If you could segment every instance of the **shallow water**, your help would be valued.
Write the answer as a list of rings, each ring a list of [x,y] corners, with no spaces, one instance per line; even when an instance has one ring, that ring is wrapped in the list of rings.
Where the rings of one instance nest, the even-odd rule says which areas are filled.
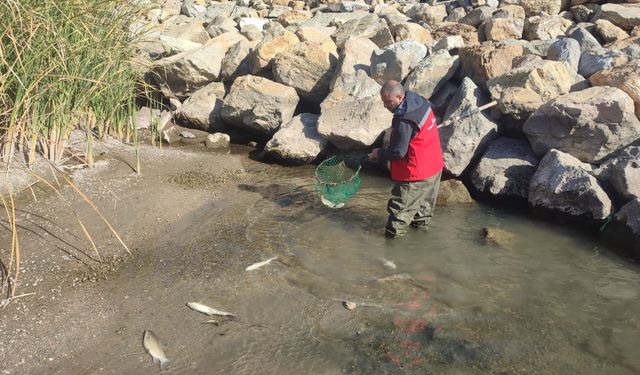
[[[360,193],[342,209],[334,210],[322,206],[314,195],[312,166],[288,168],[245,161],[247,173],[175,225],[148,247],[155,250],[137,259],[106,284],[110,293],[128,295],[114,306],[118,323],[104,329],[108,331],[124,330],[120,340],[83,349],[94,358],[85,362],[81,351],[71,368],[100,373],[97,362],[111,362],[110,371],[145,373],[152,366],[137,340],[143,329],[152,329],[166,346],[171,373],[299,374],[635,374],[640,373],[640,273],[637,267],[597,246],[590,238],[575,230],[539,221],[524,214],[481,205],[438,207],[429,232],[414,230],[399,240],[384,239],[383,230],[386,219],[385,205],[392,184],[387,179],[364,174]],[[201,324],[209,318],[189,310],[184,304],[193,300],[237,313],[238,320],[221,320],[221,326]],[[487,243],[479,237],[483,227],[496,227],[514,234],[505,244]],[[253,272],[244,272],[246,265],[277,255],[282,259]],[[342,307],[340,300],[354,301],[359,306],[351,312]],[[131,301],[147,301],[132,314]],[[393,261],[397,268],[386,266],[383,260]]]

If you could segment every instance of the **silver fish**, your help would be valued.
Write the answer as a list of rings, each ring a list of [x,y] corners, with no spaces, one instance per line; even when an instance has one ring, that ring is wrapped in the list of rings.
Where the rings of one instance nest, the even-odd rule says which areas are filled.
[[[379,259],[382,261],[385,266],[390,268],[393,269],[397,269],[397,268],[396,264],[392,261],[388,260],[384,258]]]
[[[277,257],[273,257],[268,259],[267,260],[255,263],[245,268],[245,271],[250,271],[255,270],[259,268],[268,264],[274,260],[278,258]]]
[[[189,302],[191,303],[187,303],[187,306],[195,311],[205,314],[210,316],[213,315],[225,316],[234,317],[235,315],[228,312],[222,311],[202,304],[195,302]]]
[[[143,337],[143,343],[144,347],[148,353],[152,356],[154,364],[158,362],[161,371],[163,368],[169,361],[166,356],[159,341],[152,331],[145,330]]]

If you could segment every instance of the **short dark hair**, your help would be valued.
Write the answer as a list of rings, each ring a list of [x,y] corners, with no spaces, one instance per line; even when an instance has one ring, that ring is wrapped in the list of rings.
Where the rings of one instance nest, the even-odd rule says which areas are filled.
[[[381,96],[382,95],[403,95],[405,94],[405,90],[402,84],[397,81],[393,80],[388,80],[390,81],[385,82],[380,91]]]

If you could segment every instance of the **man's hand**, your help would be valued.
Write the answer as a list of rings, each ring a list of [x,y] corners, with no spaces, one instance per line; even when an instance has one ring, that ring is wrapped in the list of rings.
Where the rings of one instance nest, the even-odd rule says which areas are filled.
[[[374,148],[368,155],[368,159],[372,161],[378,160],[379,158],[379,148]]]

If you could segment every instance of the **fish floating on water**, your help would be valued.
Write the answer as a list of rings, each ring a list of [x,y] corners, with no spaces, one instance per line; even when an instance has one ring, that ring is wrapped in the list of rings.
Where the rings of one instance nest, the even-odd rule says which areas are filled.
[[[212,315],[235,317],[235,315],[231,313],[219,310],[199,303],[193,302],[189,302],[191,303],[187,303],[187,306],[195,311],[211,316]]]
[[[258,262],[251,265],[246,268],[245,267],[245,271],[250,271],[255,270],[268,264],[274,260],[278,259],[277,257],[273,257],[264,261]]]
[[[385,266],[391,269],[397,269],[397,268],[396,264],[392,261],[388,260],[384,258],[379,259],[383,262],[384,266]]]
[[[143,345],[147,352],[152,356],[154,364],[158,363],[161,371],[163,368],[169,361],[166,356],[159,341],[152,331],[146,330],[145,329],[143,337]]]

